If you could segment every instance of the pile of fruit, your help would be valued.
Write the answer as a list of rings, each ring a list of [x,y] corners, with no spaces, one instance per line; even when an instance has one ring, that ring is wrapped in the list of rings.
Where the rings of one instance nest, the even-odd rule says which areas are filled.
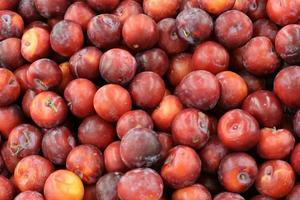
[[[0,200],[246,200],[300,200],[300,178],[300,119],[300,0],[68,0],[0,0]]]

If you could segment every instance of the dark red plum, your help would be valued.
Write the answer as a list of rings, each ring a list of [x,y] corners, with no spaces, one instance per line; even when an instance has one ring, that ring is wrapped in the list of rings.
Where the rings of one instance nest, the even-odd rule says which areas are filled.
[[[202,110],[209,110],[215,107],[220,97],[220,85],[216,77],[211,73],[207,71],[203,70],[198,70],[190,73],[184,77],[184,78],[176,88],[175,95],[177,95],[184,105],[188,107],[193,107]]]
[[[174,54],[183,52],[188,47],[188,43],[184,40],[180,38],[177,32],[176,21],[175,19],[171,18],[167,18],[158,22],[159,38],[159,46],[169,54]]]
[[[136,51],[144,50],[152,48],[158,41],[159,39],[159,32],[157,28],[157,25],[154,20],[150,17],[144,14],[136,14],[138,15],[133,15],[127,19],[124,23],[122,31],[122,35],[125,43],[128,47]]]
[[[210,134],[209,129],[209,125],[210,125],[208,116],[205,114],[193,108],[188,108],[190,109],[185,109],[179,112],[175,117],[172,123],[172,136],[175,143],[192,147],[192,148],[199,149],[204,146],[207,142],[209,138]]]
[[[300,25],[296,24],[290,24],[280,29],[276,36],[275,41],[275,45],[276,51],[280,56],[283,60],[290,64],[299,64],[300,62]]]
[[[201,42],[207,39],[211,34],[213,30],[213,21],[210,15],[203,10],[198,8],[189,8],[182,11],[177,15],[176,20],[176,24],[179,36],[180,37],[184,40],[191,44],[193,44]]]
[[[128,83],[132,80],[135,75],[137,68],[137,63],[134,57],[127,51],[122,49],[116,48],[109,50],[103,54],[100,60],[99,69],[101,75],[104,80],[109,83],[113,83],[117,84],[124,85]]]
[[[250,19],[247,15],[240,11],[234,10],[230,10],[218,16],[218,17],[215,22],[214,28],[215,32],[215,35],[219,42],[225,46],[226,47],[232,49],[240,47],[250,40],[252,36],[253,30],[253,25]]]
[[[256,118],[259,123],[263,126],[271,128],[279,126],[282,120],[283,114],[283,109],[279,100],[275,95],[274,93],[269,91],[263,90],[259,90],[249,95],[245,100],[242,107],[243,110],[249,113],[254,117]]]
[[[74,148],[76,144],[75,139],[69,129],[65,127],[62,126],[47,130],[44,135],[42,141],[42,151],[44,156],[48,159],[54,164],[57,165],[61,165],[65,164],[66,159],[70,151]]]
[[[86,117],[81,123],[78,128],[78,138],[81,144],[91,144],[97,146],[100,150],[104,150],[110,143],[114,141],[116,134],[113,125],[96,115],[91,115],[93,116]]]
[[[161,145],[155,132],[149,129],[145,128],[133,128],[122,138],[120,146],[120,152],[121,158],[127,167],[132,168],[145,167],[149,167],[156,163],[160,158]]]
[[[138,64],[138,67],[143,71],[151,71],[156,73],[161,76],[162,76],[168,71],[169,67],[169,60],[168,56],[164,50],[158,48],[154,48],[140,53],[136,55],[136,60]]]
[[[118,197],[117,190],[117,186],[123,174],[118,172],[112,172],[114,173],[109,173],[103,176],[97,181],[96,188],[96,195],[98,200],[115,200],[119,199]]]
[[[112,14],[102,14],[94,17],[89,21],[87,29],[87,34],[90,41],[97,47],[103,49],[111,48],[117,46],[121,39],[121,30],[122,32],[121,22],[117,16]]]

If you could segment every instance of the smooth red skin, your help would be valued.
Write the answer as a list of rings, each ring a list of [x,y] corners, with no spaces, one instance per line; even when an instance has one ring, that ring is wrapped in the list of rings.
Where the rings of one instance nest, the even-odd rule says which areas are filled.
[[[90,80],[94,80],[98,79],[100,75],[99,71],[99,67],[100,59],[102,55],[101,51],[95,47],[91,46],[84,48],[79,51],[73,55],[70,59],[70,69],[74,77],[81,78],[85,78]]]
[[[300,155],[300,144],[297,144],[293,150],[291,154],[290,161],[290,163],[294,170],[297,174],[300,174],[300,159],[299,161]]]
[[[248,93],[250,94],[254,92],[259,90],[263,90],[266,89],[266,82],[264,78],[257,77],[251,74],[246,71],[242,71],[238,74],[243,78],[246,83],[248,87]]]
[[[290,64],[298,64],[300,61],[300,57],[299,59],[300,53],[300,47],[299,49],[300,41],[300,35],[299,33],[300,29],[300,25],[296,24],[290,24],[280,29],[277,34],[275,40],[275,45],[276,51],[280,56],[283,60]]]
[[[97,90],[97,89],[93,82],[92,82],[87,79],[76,79],[72,81],[66,86],[66,87],[64,91],[64,97],[67,103],[70,108],[70,110],[76,117],[83,118],[88,116],[94,113],[93,100],[95,94]]]
[[[168,155],[169,150],[173,148],[174,147],[174,143],[172,139],[172,136],[170,134],[161,132],[159,133],[158,134],[158,139],[161,145],[160,158],[160,160],[158,162],[159,165],[162,165]]]
[[[243,104],[242,109],[252,115],[262,126],[271,128],[279,126],[282,120],[283,116],[283,109],[281,104],[279,100],[275,95],[274,93],[266,90],[259,90],[251,94],[245,99]]]
[[[100,150],[104,150],[110,143],[114,141],[116,135],[113,126],[109,123],[103,120],[103,119],[96,115],[92,115],[92,116],[87,117],[83,120],[78,129],[78,138],[81,144],[91,144],[97,146]]]
[[[159,199],[162,197],[163,191],[163,181],[159,175],[153,170],[149,168],[139,168],[130,171],[126,173],[126,174],[122,176],[117,186],[117,193],[119,198],[123,200],[130,200],[151,199]]]
[[[176,190],[172,195],[172,200],[200,200],[198,199],[205,200],[212,200],[211,194],[210,194],[209,190],[202,185],[198,184],[195,184],[190,186]]]
[[[163,97],[165,92],[165,84],[162,78],[157,74],[153,72],[147,71],[148,72],[143,72],[136,75],[132,81],[129,86],[129,92],[132,98],[135,105],[144,109],[149,109],[154,108],[159,104]]]
[[[240,47],[250,40],[252,36],[253,32],[253,25],[249,17],[240,11],[234,10],[229,10],[231,11],[227,11],[219,16],[216,20],[214,25],[215,35],[219,42],[228,48],[233,49]]]
[[[225,187],[227,191],[238,193],[241,193],[246,191],[253,185],[257,175],[258,171],[257,165],[255,160],[249,155],[245,153],[233,153],[229,154],[221,161],[218,172],[218,177],[221,184]],[[242,174],[247,177],[245,178],[240,178],[241,174]]]
[[[184,40],[180,38],[177,32],[176,21],[175,19],[171,18],[167,18],[158,22],[159,37],[159,41],[158,43],[160,47],[161,48],[169,54],[175,54],[180,53],[186,50],[188,46],[188,43]]]
[[[21,124],[13,129],[10,133],[7,142],[7,144],[12,153],[15,155],[19,158],[23,158],[30,155],[38,154],[41,148],[42,134],[39,129],[29,124]]]
[[[295,139],[292,133],[285,129],[279,129],[279,130],[268,128],[263,128],[260,133],[260,137],[259,141],[257,145],[257,151],[260,156],[261,157],[265,159],[283,159],[289,155],[292,151],[294,149],[295,143]]]
[[[133,15],[131,16],[125,21],[123,25],[122,34],[125,44],[130,48],[136,51],[144,50],[152,48],[158,41],[159,39],[159,32],[156,24],[154,20],[150,17],[144,14],[136,14],[138,15]]]
[[[220,96],[221,90],[220,85],[216,77],[211,73],[207,71],[203,70],[197,70],[190,73],[184,77],[180,83],[176,88],[175,93],[179,98],[184,105],[188,107],[193,107],[205,111],[214,108],[218,101]]]
[[[91,8],[92,8],[99,12],[103,13],[108,12],[113,10],[117,7],[120,2],[120,0],[87,0],[87,2]]]
[[[297,200],[299,198],[300,194],[300,185],[298,184],[299,185],[295,185],[295,186],[286,198],[286,200]]]
[[[28,89],[25,93],[22,100],[22,109],[24,113],[27,117],[30,117],[30,110],[31,102],[32,102],[34,98],[37,94],[35,91]]]
[[[40,156],[36,155],[32,155],[27,157],[26,157],[19,161],[14,171],[14,180],[16,184],[20,191],[24,192],[30,190],[35,191],[42,192],[44,187],[45,182],[49,175],[54,171],[54,167],[50,161]]]
[[[249,9],[251,2],[251,0],[235,0],[234,7],[233,5],[232,9],[238,10],[242,12],[247,13]]]
[[[119,17],[120,20],[122,24],[127,20],[130,16],[139,14],[143,13],[143,9],[141,5],[137,2],[133,0],[124,0],[122,1],[121,1],[117,8],[114,10],[113,14],[114,14]]]
[[[279,29],[275,23],[268,19],[264,18],[262,19],[260,19],[254,22],[253,27],[253,36],[263,36],[267,37],[274,43],[276,35],[279,30]]]
[[[247,14],[251,19],[255,21],[256,20],[263,18],[267,18],[266,5],[268,0],[250,0],[250,6],[248,11]]]
[[[191,44],[193,44],[201,42],[205,40],[212,34],[213,28],[213,21],[210,15],[203,10],[202,10],[198,8],[189,8],[182,11],[177,15],[176,20],[176,25],[179,37]]]
[[[50,43],[53,50],[59,54],[63,56],[71,56],[75,53],[80,50],[83,45],[84,41],[84,37],[82,29],[80,25],[72,21],[67,20],[63,20],[59,22],[53,27],[53,28],[50,35]]]
[[[5,39],[13,37],[20,38],[23,32],[24,27],[24,23],[22,18],[18,13],[8,10],[0,10],[0,41]]]
[[[182,0],[164,0],[160,1],[156,0],[144,0],[143,3],[143,9],[145,13],[146,14],[151,17],[157,22],[165,18],[172,17],[174,17],[177,13],[180,7],[181,1]]]
[[[132,104],[131,98],[129,92],[124,88],[118,85],[114,84],[108,84],[106,85],[101,87],[96,93],[94,97],[94,107],[97,114],[102,118],[107,121],[111,122],[115,122],[125,113],[131,110]]]
[[[119,172],[115,172],[113,173],[109,173],[103,176],[97,181],[96,188],[96,195],[98,200],[118,200],[119,198],[117,192],[117,187],[118,183],[123,175],[123,174]]]
[[[99,48],[104,49],[115,47],[119,44],[121,40],[121,36],[122,26],[120,19],[115,15],[111,14],[102,14],[94,17],[89,21],[87,29],[87,34],[89,39],[95,46]]]
[[[142,71],[151,71],[156,73],[161,76],[162,76],[168,71],[169,67],[169,60],[168,56],[164,50],[158,48],[154,48],[140,53],[135,56],[137,62],[139,67]]]
[[[0,105],[1,107],[6,106],[8,106],[13,103],[17,100],[20,94],[21,90],[20,84],[18,82],[15,75],[9,70],[4,68],[0,68]]]
[[[23,113],[19,106],[15,105],[9,105],[11,106],[4,107],[0,107],[0,121],[4,122],[5,120],[5,123],[0,123],[0,131],[1,135],[5,138],[8,138],[9,135],[11,130],[20,124],[23,123],[24,119]]]
[[[267,161],[260,166],[255,185],[258,192],[263,195],[269,196],[275,198],[281,198],[285,196],[290,193],[294,186],[296,177],[294,172],[292,168],[289,163],[286,162],[281,160],[270,160],[272,161]]]
[[[156,128],[163,131],[168,131],[171,129],[172,123],[175,117],[183,108],[183,106],[178,97],[173,95],[168,95],[164,97],[157,108],[153,111],[151,116],[155,125]]]
[[[126,166],[122,160],[120,154],[120,141],[116,141],[111,143],[110,143],[104,151],[104,158],[105,168],[107,172],[125,172],[127,171],[127,167]]]
[[[69,5],[69,1],[67,0],[34,0],[35,6],[40,15],[46,18],[51,18],[61,16],[63,16]]]
[[[274,50],[274,47],[271,40],[268,38],[264,36],[253,37],[245,46],[244,49],[242,56],[243,60],[243,64],[246,70],[255,75],[260,76],[261,76],[273,73],[279,67],[280,63],[280,59],[277,54]]]
[[[122,137],[126,135],[128,131],[129,131],[133,128],[138,128],[136,127],[143,128],[153,129],[153,123],[152,119],[147,112],[146,112],[142,110],[131,110],[133,111],[129,111],[122,115],[118,121],[116,126],[116,130],[119,138],[122,139]]]
[[[17,38],[8,38],[0,42],[0,63],[1,67],[4,67],[14,70],[21,66],[24,62],[24,60],[21,54],[21,40]],[[13,46],[15,48],[10,48]]]
[[[120,155],[122,160],[128,168],[149,167],[155,164],[160,158],[161,145],[159,141],[156,133],[150,129],[146,128],[134,128],[127,132],[127,134],[121,139],[120,148]]]
[[[109,83],[113,83],[117,84],[124,85],[128,84],[134,77],[137,70],[137,63],[135,59],[131,54],[131,53],[125,50],[117,48],[114,48],[109,50],[102,55],[100,61],[99,66],[99,70],[102,77],[105,81]]]
[[[53,61],[49,59],[45,58],[36,61],[32,63],[28,69],[26,74],[27,80],[32,89],[34,89],[37,91],[44,91],[58,87],[62,80],[62,72],[57,64]]]
[[[263,195],[257,195],[253,197],[252,196],[251,200],[274,200],[276,199]]]
[[[17,195],[14,200],[29,200],[27,199],[34,200],[44,200],[44,198],[42,194],[38,192],[34,191],[27,191],[23,192]]]
[[[269,18],[274,22],[279,25],[282,26],[290,24],[293,24],[297,22],[299,18],[300,12],[300,5],[299,1],[295,0],[286,1],[276,0],[269,0],[268,2],[267,0],[266,11],[267,13]]]
[[[14,74],[20,86],[21,92],[23,95],[30,87],[30,86],[27,80],[27,71],[30,65],[29,64],[25,64],[14,71]]]
[[[180,11],[181,11],[188,8],[199,8],[199,5],[198,0],[182,0],[181,7],[180,6]]]
[[[31,22],[36,21],[41,19],[41,17],[36,8],[34,4],[34,0],[20,0],[18,6],[18,12],[23,18],[26,22]]]
[[[215,196],[213,200],[245,200],[240,194],[228,192],[222,192]]]
[[[239,75],[233,72],[229,71],[224,71],[217,74],[216,77],[218,80],[220,84],[221,88],[221,95],[218,104],[221,108],[228,109],[237,108],[243,101],[247,96],[248,94],[248,88],[246,83],[243,78]]]
[[[47,57],[50,51],[50,35],[48,31],[44,28],[38,27],[34,27],[27,29],[22,36],[21,51],[22,56],[29,62],[33,62],[41,58]]]
[[[202,147],[206,144],[208,140],[210,135],[209,130],[209,125],[210,125],[208,116],[194,108],[189,108],[181,111],[176,115],[172,123],[172,136],[175,143],[188,146],[196,149],[200,149]]]
[[[84,195],[83,200],[95,200],[97,199],[96,192],[96,185],[87,185],[89,186],[85,186],[84,191]]]
[[[104,172],[104,163],[103,156],[99,149],[96,147],[92,145],[81,145],[72,149],[69,154],[66,161],[66,168],[71,171],[72,171],[76,174],[82,179],[84,183],[89,184],[94,184]]]
[[[42,141],[42,150],[44,157],[50,160],[53,164],[57,165],[61,165],[65,164],[66,160],[67,157],[70,151],[76,146],[76,142],[75,139],[69,129],[65,127],[62,126],[47,130],[44,135]]]
[[[0,0],[0,10],[9,10],[14,8],[19,2],[19,0],[13,0],[9,1],[5,0]]]
[[[92,18],[96,15],[92,8],[88,6],[88,4],[84,2],[75,2],[69,6],[65,13],[64,18],[66,20],[70,20],[80,24],[83,30],[87,30],[88,24]]]
[[[182,53],[180,54],[176,54],[172,59],[170,63],[170,67],[167,76],[168,74],[168,80],[173,86],[177,86],[186,75],[192,71],[192,54]]]
[[[203,9],[211,14],[216,15],[218,15],[230,9],[234,6],[235,2],[235,0],[230,0],[216,1],[216,2],[208,0],[198,0],[199,6],[202,10]]]
[[[293,131],[297,137],[300,137],[300,111],[298,110],[294,116],[293,121]]]
[[[219,121],[218,126],[218,136],[220,140],[223,144],[226,147],[230,150],[237,151],[245,151],[250,149],[258,143],[259,139],[259,134],[260,132],[259,125],[255,118],[246,112],[242,110],[238,109],[233,110],[229,111],[222,116]]]
[[[214,74],[227,70],[229,65],[229,55],[226,49],[221,45],[215,42],[211,41],[209,41],[199,44],[193,54],[192,61],[193,59],[193,70],[206,70]]]
[[[39,126],[43,128],[52,128],[58,125],[63,123],[67,117],[68,113],[68,109],[66,104],[63,98],[53,92],[42,92],[37,95],[33,100],[30,107],[30,115],[33,121]],[[48,103],[51,102],[51,104],[54,104],[52,108]]]
[[[15,190],[13,185],[11,181],[5,177],[1,175],[0,176],[0,199],[3,200],[12,200],[15,194]]]
[[[1,154],[6,167],[10,173],[13,173],[15,168],[17,164],[21,159],[16,156],[18,155],[13,154],[10,149],[8,145],[6,144],[8,143],[4,143],[2,146],[1,150]]]
[[[300,108],[300,67],[298,66],[291,66],[283,69],[277,74],[274,80],[274,89],[273,87],[274,92],[280,100],[283,103],[287,106],[291,108]]]
[[[165,161],[164,165],[162,166],[160,174],[166,184],[173,188],[177,189],[185,187],[194,184],[198,178],[200,174],[201,170],[201,161],[195,150],[189,147],[185,146],[178,145],[170,150],[168,156]],[[188,165],[185,163],[189,163]]]
[[[202,166],[203,171],[207,173],[214,174],[216,173],[219,167],[221,160],[228,154],[228,150],[227,149],[220,141],[217,136],[211,136],[209,140],[205,146],[203,147],[199,153],[202,163],[203,168]]]

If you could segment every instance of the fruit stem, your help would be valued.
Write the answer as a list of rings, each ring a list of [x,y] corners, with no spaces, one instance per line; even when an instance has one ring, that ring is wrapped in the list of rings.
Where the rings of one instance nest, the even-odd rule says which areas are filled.
[[[50,107],[56,112],[58,112],[58,109],[54,103],[49,97],[46,104],[46,106]]]

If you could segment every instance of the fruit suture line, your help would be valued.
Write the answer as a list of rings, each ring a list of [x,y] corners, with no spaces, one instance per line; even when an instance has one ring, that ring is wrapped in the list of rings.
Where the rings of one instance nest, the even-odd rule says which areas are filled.
[[[300,0],[90,0],[0,0],[0,200],[246,200],[273,200],[277,199],[296,200],[300,195],[300,143]]]

